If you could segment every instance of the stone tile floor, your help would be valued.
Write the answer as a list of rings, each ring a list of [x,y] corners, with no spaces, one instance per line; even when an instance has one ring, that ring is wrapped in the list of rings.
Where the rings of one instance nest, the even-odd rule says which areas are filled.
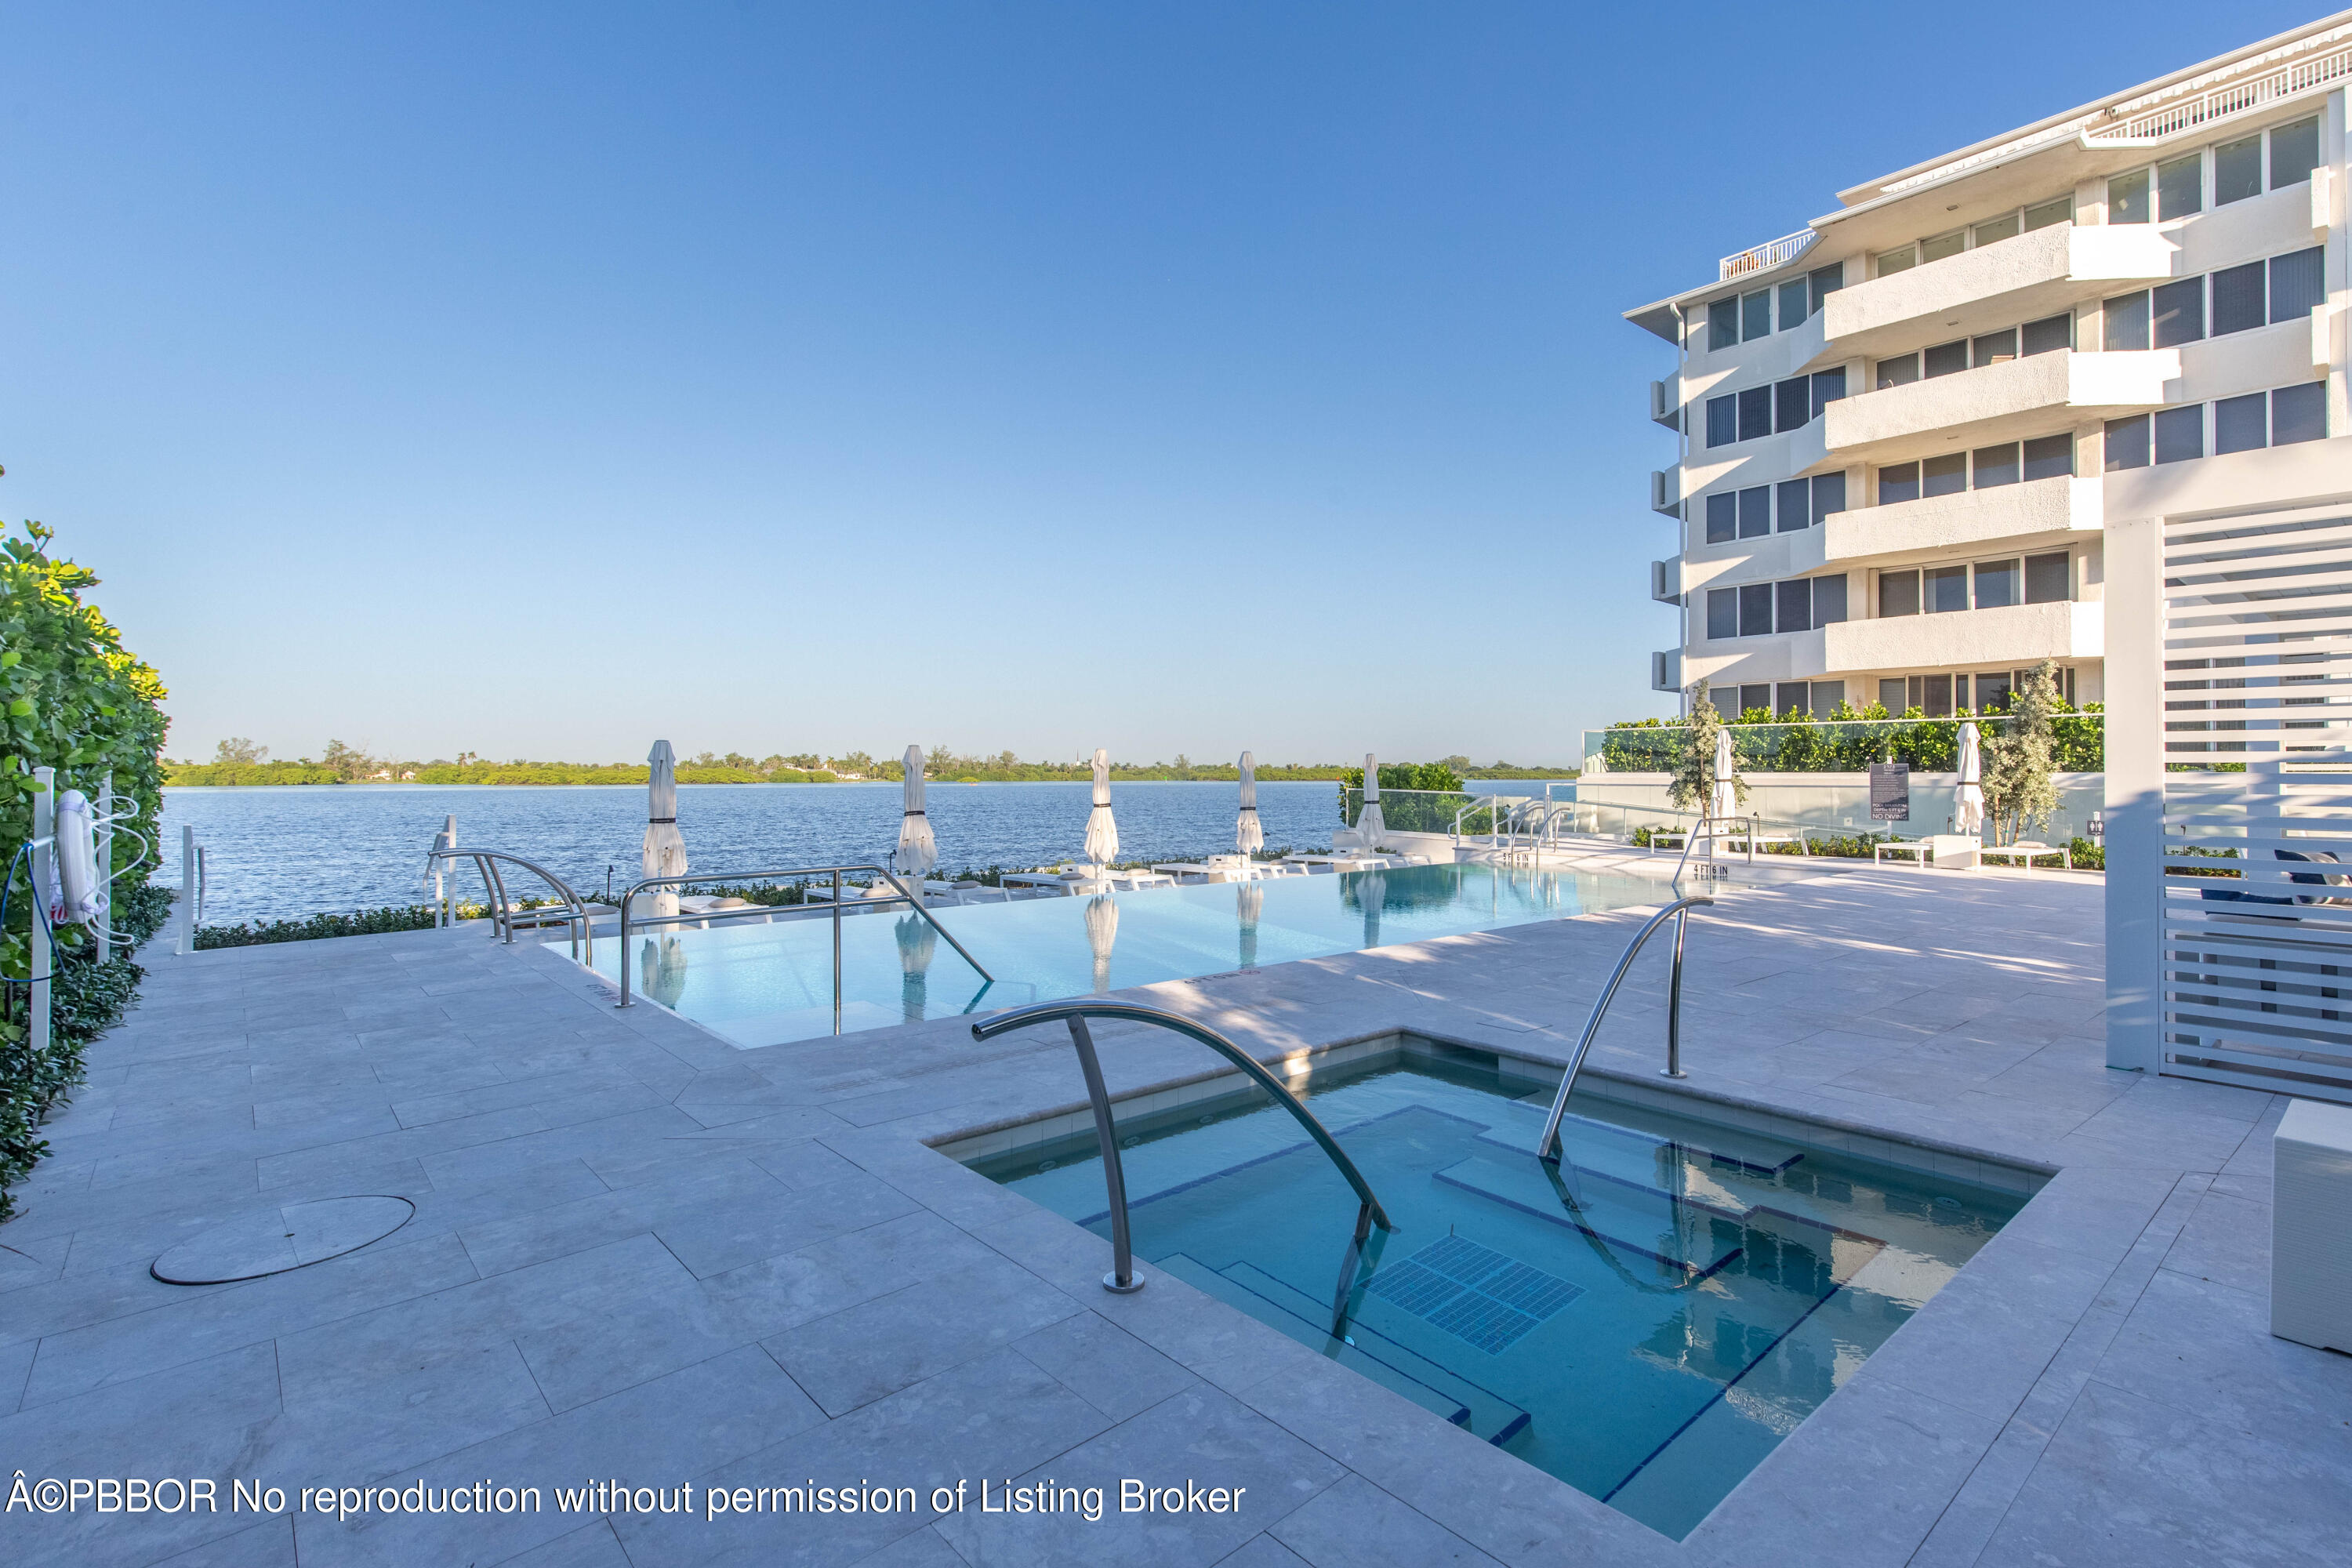
[[[1853,871],[1727,897],[1691,931],[1685,1058],[1694,1090],[2045,1165],[2060,1173],[2018,1219],[1691,1535],[1674,1543],[1168,1278],[1127,1299],[1100,1290],[1103,1243],[931,1152],[923,1141],[1073,1106],[1084,1091],[1058,1032],[975,1044],[962,1020],[743,1052],[653,1008],[620,1012],[555,950],[498,947],[473,929],[175,956],[151,951],[144,1005],[93,1052],[89,1083],[47,1131],[54,1147],[0,1237],[0,1468],[28,1478],[210,1477],[278,1487],[541,1485],[544,1512],[410,1516],[219,1511],[0,1513],[0,1551],[11,1563],[2309,1563],[2352,1554],[2352,1362],[2266,1334],[2270,1096],[2104,1068],[2100,885],[2084,878]],[[1638,914],[1621,911],[1147,989],[1269,1055],[1405,1029],[1535,1056],[1561,1056]],[[1107,1485],[1126,1477],[1249,1489],[1240,1513],[1076,1516],[866,1511],[803,1517],[557,1512],[551,1489],[605,1479],[662,1489],[858,1484]],[[299,1271],[240,1284],[175,1289],[148,1277],[149,1260],[190,1236],[253,1208],[360,1192],[408,1196],[418,1212],[389,1239]],[[1658,963],[1643,959],[1587,1070],[1654,1085],[1663,1028]],[[1099,1030],[1115,1091],[1192,1075],[1204,1060],[1160,1031]]]

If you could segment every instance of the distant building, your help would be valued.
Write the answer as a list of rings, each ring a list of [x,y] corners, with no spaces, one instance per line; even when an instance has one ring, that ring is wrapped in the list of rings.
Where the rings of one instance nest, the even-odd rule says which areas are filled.
[[[1937,713],[2000,707],[2023,669],[2053,658],[2076,701],[2104,694],[2103,530],[2109,522],[2220,509],[2308,504],[2352,494],[2352,412],[2346,398],[2346,91],[2352,76],[2352,12],[2341,15],[1839,194],[1842,208],[1794,234],[1722,258],[1717,279],[1626,314],[1682,351],[1676,373],[1651,385],[1650,416],[1680,435],[1680,461],[1652,477],[1652,508],[1678,521],[1679,552],[1653,564],[1652,596],[1680,610],[1678,646],[1653,656],[1653,688],[1684,694],[1706,680],[1720,708],[1830,712],[1840,701]]]

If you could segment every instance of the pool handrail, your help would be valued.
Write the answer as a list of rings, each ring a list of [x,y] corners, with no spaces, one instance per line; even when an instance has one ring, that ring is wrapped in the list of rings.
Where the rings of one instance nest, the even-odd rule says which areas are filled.
[[[1322,1123],[1286,1085],[1239,1046],[1198,1022],[1172,1011],[1132,1004],[1088,1000],[1045,1003],[1009,1011],[971,1026],[973,1038],[982,1040],[1041,1023],[1066,1021],[1088,1092],[1103,1162],[1112,1234],[1115,1269],[1104,1279],[1105,1289],[1119,1295],[1140,1289],[1144,1282],[1134,1275],[1127,1197],[1111,1105],[1086,1019],[1097,1017],[1138,1022],[1166,1028],[1211,1047],[1276,1099],[1333,1162],[1360,1200],[1353,1240],[1360,1244],[1374,1225],[1386,1233],[1396,1229],[1366,1179]]]
[[[868,907],[906,901],[991,985],[994,977],[932,914],[898,875],[879,865],[860,863],[793,868],[778,870],[711,872],[641,879],[624,891],[618,908],[620,1009],[632,1006],[629,936],[632,900],[642,891],[701,883],[776,879],[792,877],[830,876],[832,899],[834,1005],[835,1030],[838,1034],[843,1005],[841,916],[844,872],[870,872],[885,879],[899,891],[868,902]],[[654,916],[641,923],[668,924],[707,917],[698,915]]]
[[[1712,905],[1715,900],[1706,896],[1679,897],[1652,915],[1628,945],[1600,995],[1572,1052],[1535,1152],[1539,1159],[1555,1163],[1560,1158],[1559,1129],[1574,1083],[1607,1010],[1636,956],[1651,935],[1670,918],[1676,921],[1670,982],[1667,1028],[1667,1065],[1662,1075],[1678,1079],[1687,1076],[1679,1066],[1679,1028],[1685,934],[1689,909]]]
[[[1720,823],[1747,825],[1747,859],[1751,866],[1755,863],[1757,838],[1761,829],[1759,817],[1751,814],[1741,816],[1701,816],[1691,829],[1683,834],[1684,842],[1672,883],[1678,894],[1691,851],[1698,838],[1704,834],[1710,843],[1710,861],[1717,834],[1715,825]],[[1731,834],[1723,834],[1725,837],[1737,837]]]
[[[586,962],[593,965],[593,927],[586,901],[560,877],[527,858],[509,852],[464,846],[429,850],[426,860],[467,858],[474,861],[490,900],[490,919],[507,944],[514,943],[515,916],[517,912],[531,913],[535,926],[555,918],[537,911],[518,911],[511,907],[496,864],[502,860],[520,867],[539,877],[558,893],[566,907],[561,919],[570,929],[571,953],[581,958],[584,943]]]

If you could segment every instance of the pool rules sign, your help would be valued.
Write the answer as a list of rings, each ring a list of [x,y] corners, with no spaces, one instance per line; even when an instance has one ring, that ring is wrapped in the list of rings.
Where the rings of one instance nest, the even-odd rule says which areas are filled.
[[[1871,765],[1869,778],[1871,818],[1874,821],[1906,822],[1909,817],[1908,764],[1884,763]]]

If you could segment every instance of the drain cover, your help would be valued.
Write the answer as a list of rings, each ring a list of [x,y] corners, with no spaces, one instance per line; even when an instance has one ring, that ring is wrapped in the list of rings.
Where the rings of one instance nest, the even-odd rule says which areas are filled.
[[[151,1275],[163,1283],[191,1285],[238,1281],[290,1270],[356,1250],[396,1231],[413,1216],[415,1206],[407,1198],[366,1194],[310,1201],[252,1212],[226,1222],[167,1251],[151,1265]]]

